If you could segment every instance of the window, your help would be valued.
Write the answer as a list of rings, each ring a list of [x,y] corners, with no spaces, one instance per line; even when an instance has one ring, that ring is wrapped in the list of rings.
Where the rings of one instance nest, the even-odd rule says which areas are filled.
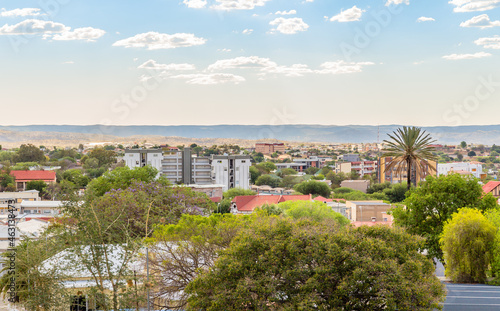
[[[136,161],[136,165],[139,165],[139,161]]]
[[[376,222],[376,217],[371,217],[371,221],[374,222]]]
[[[246,163],[246,160],[242,160],[241,163]]]

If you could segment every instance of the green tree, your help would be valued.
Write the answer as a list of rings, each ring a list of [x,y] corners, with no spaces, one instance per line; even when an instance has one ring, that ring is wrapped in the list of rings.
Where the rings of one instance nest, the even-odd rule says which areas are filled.
[[[57,266],[48,267],[44,267],[44,261],[61,251],[67,246],[65,242],[65,237],[61,235],[61,228],[57,225],[52,225],[37,238],[29,236],[24,237],[21,241],[17,242],[14,252],[10,251],[2,253],[1,261],[4,268],[2,270],[3,273],[0,279],[0,290],[4,295],[4,297],[10,297],[9,294],[11,282],[11,277],[15,277],[15,292],[20,304],[27,310],[33,311],[38,310],[68,310],[69,305],[69,293],[61,281],[66,275],[60,273]],[[9,270],[12,254],[15,258],[15,270]],[[10,271],[14,271],[13,275]]]
[[[115,152],[111,150],[107,150],[101,147],[97,147],[92,150],[87,154],[89,158],[92,158],[97,159],[98,163],[98,167],[107,166],[111,165],[111,164],[116,162],[116,154]]]
[[[302,181],[302,178],[297,176],[284,176],[281,181],[280,185],[278,186],[285,188],[293,188],[294,186]]]
[[[304,172],[309,175],[313,175],[316,174],[319,170],[318,168],[314,167],[310,167],[308,168],[304,171]]]
[[[463,140],[460,144],[460,147],[463,149],[467,148],[467,143],[464,141]]]
[[[305,181],[294,186],[294,190],[303,194],[307,194],[318,195],[328,198],[330,197],[331,191],[330,187],[324,182],[317,181],[313,180],[308,180],[310,181]]]
[[[44,194],[47,187],[47,185],[44,181],[38,180],[34,181],[30,181],[26,183],[26,190],[35,190],[39,191],[40,195],[42,195]]]
[[[249,171],[252,185],[253,183],[254,185],[258,177],[262,175],[262,174],[259,169],[258,170],[255,166],[251,166],[249,169]]]
[[[279,186],[281,179],[278,177],[274,175],[265,174],[258,177],[255,183],[257,186],[267,185],[274,188]]]
[[[253,191],[249,189],[245,189],[236,187],[237,188],[232,188],[228,190],[223,193],[223,197],[226,199],[230,199],[231,201],[234,197],[238,196],[241,196],[256,195],[256,192]]]
[[[388,134],[391,140],[383,140],[388,146],[384,151],[384,157],[391,157],[392,159],[385,168],[385,172],[392,171],[394,168],[400,177],[406,169],[407,185],[409,191],[413,180],[415,187],[417,176],[424,178],[427,168],[436,172],[437,168],[432,166],[429,161],[437,161],[437,157],[433,153],[436,149],[430,145],[435,142],[430,135],[425,132],[421,128],[405,126],[396,130],[392,135]],[[411,175],[413,170],[416,176]]]
[[[434,310],[444,298],[444,287],[434,275],[435,268],[432,262],[420,253],[421,240],[403,231],[382,226],[353,228],[336,226],[329,223],[317,223],[306,220],[295,221],[289,218],[280,219],[269,217],[257,222],[252,222],[249,228],[241,231],[215,263],[212,269],[203,271],[186,287],[186,293],[191,295],[188,300],[188,310],[392,310]]]
[[[331,207],[322,202],[316,201],[284,201],[286,202],[279,203],[278,207],[284,211],[285,215],[294,219],[309,219],[318,222],[329,220],[334,221],[341,225],[347,225],[351,222],[345,217],[339,213],[333,211]]]
[[[263,173],[268,174],[272,171],[276,170],[277,168],[275,164],[271,162],[263,162],[256,165],[256,168],[260,170]]]
[[[286,168],[279,170],[277,173],[278,176],[282,178],[289,175],[296,175],[297,173],[297,171],[291,168]]]
[[[81,170],[77,169],[70,169],[63,172],[62,177],[63,180],[67,180],[75,184],[77,187],[82,188],[87,186],[87,185],[90,181],[90,177],[87,176],[83,174]]]
[[[385,189],[383,192],[391,203],[397,203],[401,202],[405,200],[407,191],[407,187],[406,183],[402,183],[400,184],[396,184],[392,185],[392,187]]]
[[[150,182],[154,180],[157,175],[158,171],[154,168],[150,166],[131,169],[127,167],[119,167],[112,171],[107,172],[102,176],[93,180],[88,184],[86,193],[96,197],[101,196],[112,189],[126,189],[134,181]]]
[[[468,155],[469,157],[473,157],[477,156],[476,152],[472,150],[468,152]]]
[[[186,308],[188,296],[184,291],[189,282],[196,278],[201,271],[205,271],[212,267],[218,257],[218,252],[228,247],[231,242],[238,233],[247,226],[253,217],[246,216],[242,217],[229,214],[214,214],[209,217],[187,215],[183,215],[177,224],[165,225],[158,226],[148,242],[150,249],[150,270],[153,288],[153,294],[151,298],[161,298],[163,305],[155,305],[153,309],[169,310]]]
[[[41,150],[37,147],[31,144],[22,144],[19,149],[13,157],[13,162],[44,162],[46,159],[44,154],[42,150]]]
[[[444,226],[440,242],[443,251],[446,264],[446,275],[451,278],[454,282],[467,283],[484,283],[486,279],[486,271],[489,266],[493,256],[492,251],[497,229],[479,210],[470,208],[462,208],[449,219]]]
[[[409,233],[420,235],[426,238],[425,247],[428,251],[429,256],[433,258],[437,258],[442,262],[444,262],[443,254],[439,244],[439,240],[443,230],[444,225],[451,216],[461,208],[466,207],[474,208],[484,211],[493,209],[497,207],[496,199],[489,194],[484,196],[482,188],[477,179],[457,174],[452,174],[436,178],[432,176],[428,176],[425,181],[421,182],[420,187],[412,190],[407,194],[407,197],[403,203],[407,207],[399,206],[393,209],[393,213],[395,224],[406,228]]]

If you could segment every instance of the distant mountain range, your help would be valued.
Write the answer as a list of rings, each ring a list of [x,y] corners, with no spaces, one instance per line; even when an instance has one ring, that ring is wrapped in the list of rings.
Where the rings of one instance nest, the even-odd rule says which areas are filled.
[[[387,134],[397,129],[400,125],[369,126],[363,125],[332,126],[320,125],[282,125],[278,126],[260,125],[229,125],[195,126],[188,125],[182,126],[114,126],[86,125],[82,126],[74,125],[28,125],[24,126],[0,126],[0,142],[5,141],[13,142],[17,141],[15,136],[20,135],[23,141],[30,137],[30,133],[37,134],[32,136],[35,143],[40,137],[49,138],[52,133],[64,133],[77,139],[80,134],[89,135],[94,139],[101,137],[106,140],[115,137],[125,138],[132,136],[157,136],[170,137],[174,136],[200,139],[205,138],[220,138],[254,140],[274,139],[287,141],[320,142],[340,143],[345,142],[357,143],[376,142],[379,136],[381,141],[387,138]],[[479,144],[500,144],[500,125],[485,125],[483,126],[464,126],[450,127],[444,126],[422,127],[427,131],[441,144],[457,144],[462,141]]]

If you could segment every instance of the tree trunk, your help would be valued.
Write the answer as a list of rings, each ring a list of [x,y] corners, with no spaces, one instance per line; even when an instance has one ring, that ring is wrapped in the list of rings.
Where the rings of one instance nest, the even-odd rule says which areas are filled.
[[[411,188],[411,160],[407,160],[407,190],[409,191]]]

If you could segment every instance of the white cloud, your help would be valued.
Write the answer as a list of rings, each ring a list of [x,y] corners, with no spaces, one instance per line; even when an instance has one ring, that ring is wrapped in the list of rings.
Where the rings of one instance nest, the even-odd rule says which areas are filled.
[[[40,13],[41,9],[39,8],[25,8],[19,9],[19,8],[7,11],[6,9],[2,8],[0,12],[0,16],[3,17],[18,17],[35,16],[46,15]]]
[[[463,27],[478,27],[482,29],[487,28],[498,26],[500,26],[500,21],[491,21],[488,15],[486,14],[481,14],[483,15],[476,16],[471,18],[471,19],[461,23],[460,26]]]
[[[27,19],[17,24],[9,26],[10,25],[6,24],[0,28],[0,35],[18,35],[41,34],[47,34],[60,33],[71,30],[70,28],[62,24],[51,21],[47,21],[31,19]]]
[[[500,49],[500,36],[496,36],[492,37],[489,37],[481,38],[473,42],[477,45],[483,46],[485,48],[496,49]]]
[[[249,10],[253,9],[258,6],[264,6],[269,0],[217,0],[215,1],[219,4],[213,5],[212,8],[220,10]]]
[[[425,17],[423,16],[419,18],[418,17],[417,22],[424,22],[435,21],[435,19],[431,17]]]
[[[223,73],[214,73],[212,74],[185,74],[181,75],[171,76],[171,78],[178,79],[187,79],[186,83],[190,84],[209,85],[222,84],[231,83],[238,84],[245,81],[245,78],[233,74]]]
[[[500,0],[450,0],[449,3],[455,5],[454,12],[468,12],[483,11],[490,10],[496,8],[500,6]]]
[[[346,62],[342,60],[341,61],[331,62],[326,62],[320,65],[322,69],[314,71],[321,74],[340,74],[353,73],[362,72],[363,66],[374,65],[374,63],[370,62],[357,62],[359,63],[351,62]]]
[[[188,47],[205,44],[206,39],[197,37],[193,34],[185,33],[167,34],[155,32],[146,32],[148,33],[143,33],[115,42],[112,46],[122,46],[127,48],[136,47],[140,48],[145,47],[149,50],[168,49],[183,47]]]
[[[443,56],[444,59],[451,60],[456,60],[475,59],[482,58],[491,56],[493,54],[482,52],[477,52],[479,53],[471,54],[455,54],[447,55]]]
[[[77,28],[72,31],[66,31],[59,34],[55,34],[52,38],[54,40],[68,41],[69,40],[85,40],[89,42],[93,42],[97,39],[103,36],[106,32],[103,30],[90,27],[83,28]]]
[[[246,29],[241,32],[244,34],[251,34],[253,31],[253,29]]]
[[[175,71],[179,71],[194,70],[196,69],[194,65],[185,63],[177,64],[173,63],[169,64],[160,64],[158,63],[154,60],[151,59],[138,66],[139,69],[161,70]]]
[[[187,7],[191,8],[195,8],[197,9],[206,7],[207,3],[207,1],[205,0],[184,0],[183,3],[186,4]]]
[[[223,52],[231,52],[231,49],[223,48],[224,49],[219,49],[216,51]]]
[[[277,15],[295,15],[297,13],[296,10],[291,10],[289,11],[278,11],[274,14]]]
[[[294,64],[290,66],[271,66],[262,68],[261,70],[264,74],[265,75],[266,73],[273,74],[282,74],[289,77],[299,77],[304,75],[305,74],[309,73],[313,73],[313,69],[312,71],[307,65],[303,64]]]
[[[403,4],[403,3],[407,5],[411,4],[410,3],[409,0],[387,0],[386,4],[384,5],[388,6],[392,4],[396,5]]]
[[[363,12],[367,12],[366,11],[359,8],[356,7],[358,6],[353,6],[353,7],[344,11],[341,11],[341,13],[337,15],[330,18],[330,21],[347,22],[358,21],[361,19]]]
[[[268,58],[262,58],[255,56],[248,57],[238,57],[230,59],[220,60],[216,61],[213,65],[208,66],[207,71],[217,71],[229,69],[240,69],[259,68],[257,69],[268,67],[275,67],[278,65],[272,61]]]
[[[270,22],[270,25],[277,26],[274,30],[273,28],[272,31],[279,31],[280,33],[287,34],[295,34],[298,32],[302,31],[306,31],[309,27],[302,19],[303,18],[287,18],[279,17]]]
[[[74,61],[65,61],[67,62],[63,62],[62,64],[74,64]]]

